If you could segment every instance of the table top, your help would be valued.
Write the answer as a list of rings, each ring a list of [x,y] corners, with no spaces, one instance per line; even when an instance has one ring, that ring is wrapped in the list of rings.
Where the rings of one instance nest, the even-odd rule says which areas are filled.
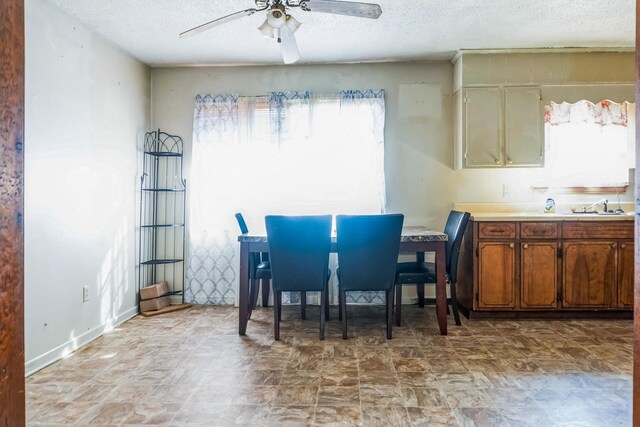
[[[447,241],[449,237],[445,233],[428,229],[429,228],[418,226],[406,227],[402,229],[401,242],[417,242],[440,241]],[[258,234],[246,233],[248,234],[238,235],[238,242],[267,242],[267,236],[264,234]],[[334,234],[331,241],[336,242],[336,236]]]

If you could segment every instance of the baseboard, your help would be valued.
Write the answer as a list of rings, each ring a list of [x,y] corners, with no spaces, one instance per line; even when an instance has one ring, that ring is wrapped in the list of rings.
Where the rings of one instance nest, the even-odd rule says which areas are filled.
[[[139,313],[139,309],[137,305],[118,315],[117,317],[94,328],[73,339],[66,342],[43,354],[25,363],[25,371],[27,377],[49,365],[61,359],[72,352],[87,344],[103,335],[103,334],[112,330],[116,327],[135,316]]]

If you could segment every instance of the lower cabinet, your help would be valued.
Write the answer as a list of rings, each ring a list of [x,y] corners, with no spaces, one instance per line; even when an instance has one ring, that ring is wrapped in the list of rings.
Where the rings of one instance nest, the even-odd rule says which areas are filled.
[[[464,243],[465,250],[461,252],[461,264],[470,271],[459,274],[458,286],[461,304],[469,309],[485,311],[627,310],[633,309],[634,301],[634,262],[633,221],[600,221],[480,222],[470,221],[471,230],[465,235],[465,239],[472,239],[471,243]]]
[[[617,248],[617,243],[613,241],[583,242],[576,241],[566,241],[563,246],[564,250],[563,287],[563,307],[572,308],[603,308],[615,306],[615,285],[617,277],[617,264],[616,260]]]
[[[634,303],[634,245],[633,241],[624,241],[619,245],[618,254],[618,307],[625,308],[632,308]]]
[[[479,280],[478,307],[485,308],[515,308],[516,299],[515,294],[515,244],[506,242],[480,242],[478,250]]]
[[[521,243],[520,280],[521,297],[520,304],[521,308],[526,309],[555,309],[558,304],[558,246],[557,242],[528,242]]]

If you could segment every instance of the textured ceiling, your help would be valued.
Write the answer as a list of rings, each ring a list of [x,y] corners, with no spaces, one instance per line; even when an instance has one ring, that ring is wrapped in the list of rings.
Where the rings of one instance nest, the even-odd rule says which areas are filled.
[[[538,48],[555,47],[634,47],[635,1],[629,0],[371,0],[381,5],[383,12],[378,20],[305,12],[298,8],[290,9],[290,13],[303,24],[296,34],[301,56],[299,63],[350,62],[449,58],[460,49]],[[179,33],[210,20],[241,10],[254,7],[254,0],[49,0],[140,60],[153,66],[208,64],[276,64],[282,62],[278,46],[272,39],[264,38],[257,29],[264,19],[263,12],[228,23],[191,38],[179,39]]]

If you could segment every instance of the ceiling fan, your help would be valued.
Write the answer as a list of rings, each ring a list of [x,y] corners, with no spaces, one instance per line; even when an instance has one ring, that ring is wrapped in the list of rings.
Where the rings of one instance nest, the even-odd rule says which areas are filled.
[[[180,38],[193,36],[217,26],[246,16],[250,16],[257,12],[268,10],[265,21],[258,29],[265,36],[273,38],[280,44],[282,57],[285,64],[295,63],[300,57],[294,34],[301,24],[294,17],[287,13],[287,8],[299,8],[306,12],[313,12],[328,13],[365,18],[376,19],[382,14],[381,6],[377,4],[335,0],[255,0],[255,8],[243,10],[208,22],[181,33]]]

